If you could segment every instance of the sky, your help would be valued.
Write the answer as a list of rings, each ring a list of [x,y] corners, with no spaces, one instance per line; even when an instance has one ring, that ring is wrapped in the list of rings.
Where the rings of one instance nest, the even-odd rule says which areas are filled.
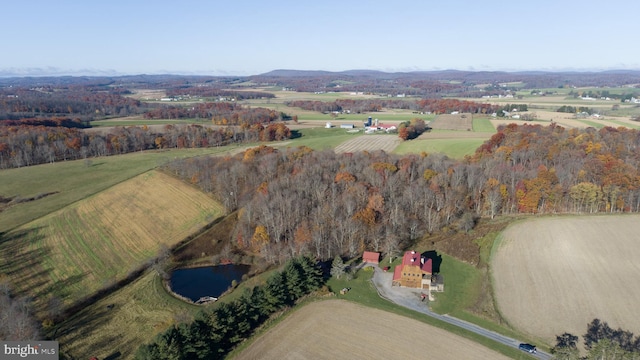
[[[640,70],[640,27],[638,23],[640,1],[634,0],[540,0],[534,1],[510,0],[398,0],[394,1],[334,0],[311,1],[257,0],[233,1],[205,0],[112,0],[108,1],[68,0],[16,0],[4,2],[0,10],[0,76],[176,74],[195,75],[255,75],[279,69],[340,71],[362,69],[392,72],[455,69],[460,70],[485,71],[593,71],[627,69]]]

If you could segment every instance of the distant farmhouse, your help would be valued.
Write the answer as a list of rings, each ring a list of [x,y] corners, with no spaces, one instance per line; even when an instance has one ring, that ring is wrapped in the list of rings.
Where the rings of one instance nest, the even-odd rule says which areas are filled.
[[[430,291],[436,291],[440,292],[444,290],[443,278],[438,274],[433,274],[432,268],[433,264],[432,259],[426,258],[419,253],[412,251],[407,251],[404,255],[401,264],[395,267],[393,276],[392,285],[420,289],[427,289]]]

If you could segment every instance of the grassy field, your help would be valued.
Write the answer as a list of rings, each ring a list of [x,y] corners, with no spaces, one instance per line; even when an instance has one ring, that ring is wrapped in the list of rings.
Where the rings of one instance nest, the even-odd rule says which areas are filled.
[[[12,229],[69,205],[147,171],[176,158],[189,157],[210,154],[221,154],[228,151],[233,151],[237,147],[222,147],[202,149],[188,149],[164,151],[149,151],[109,157],[94,158],[87,161],[81,160],[69,161],[12,169],[2,170],[0,178],[0,195],[7,197],[29,198],[41,194],[54,193],[35,201],[19,203],[2,212],[0,219],[0,233],[5,233]]]
[[[59,343],[61,352],[76,359],[87,359],[92,356],[102,359],[130,359],[141,344],[150,342],[156,334],[163,331],[178,320],[190,319],[200,308],[195,305],[191,305],[168,294],[162,286],[160,277],[154,272],[148,272],[137,280],[80,311],[52,330],[51,333]]]
[[[322,127],[310,128],[295,130],[297,137],[293,139],[289,142],[289,146],[306,146],[316,150],[332,149],[342,143],[363,135],[361,132],[356,134],[348,133],[343,129],[336,128],[326,129]]]
[[[490,118],[486,117],[479,117],[474,115],[473,119],[472,126],[474,132],[483,132],[494,133],[497,131],[496,130],[493,124],[491,123]]]
[[[183,240],[223,214],[223,207],[201,191],[177,179],[156,171],[150,171],[101,192],[97,195],[78,202],[25,225],[9,234],[9,239],[0,244],[0,272],[9,274],[17,292],[33,296],[35,308],[40,309],[53,296],[60,298],[68,305],[116,282],[157,254],[162,245],[169,247]]]
[[[637,334],[640,330],[640,314],[636,302],[640,295],[640,266],[637,260],[640,256],[640,249],[637,245],[637,235],[640,230],[640,215],[619,215],[615,216],[572,216],[539,218],[512,224],[504,233],[500,245],[496,248],[491,262],[496,301],[500,311],[513,327],[551,343],[555,340],[555,336],[567,332],[578,335],[586,332],[586,325],[595,318],[605,321],[613,328],[619,327]]]

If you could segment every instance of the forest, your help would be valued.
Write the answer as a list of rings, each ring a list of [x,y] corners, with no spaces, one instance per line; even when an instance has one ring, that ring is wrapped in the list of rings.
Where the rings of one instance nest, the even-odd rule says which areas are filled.
[[[0,169],[28,166],[59,161],[91,158],[101,156],[108,156],[153,149],[184,148],[196,148],[229,145],[227,144],[260,141],[277,141],[291,138],[291,130],[283,123],[272,123],[265,125],[258,123],[252,125],[219,127],[215,128],[198,125],[165,125],[161,131],[153,131],[147,126],[116,127],[105,134],[97,132],[87,132],[75,127],[34,125],[40,120],[25,120],[25,125],[0,125]],[[67,123],[70,119],[63,119],[59,122]]]
[[[640,144],[640,132],[623,128],[583,129],[566,129],[559,126],[521,125],[512,124],[503,127],[473,155],[460,162],[439,154],[427,154],[398,156],[382,152],[337,154],[332,151],[314,151],[304,147],[279,150],[266,146],[255,148],[235,157],[219,158],[197,158],[174,161],[167,166],[167,171],[190,181],[215,196],[231,211],[238,211],[233,238],[238,247],[260,253],[269,263],[279,263],[301,254],[309,254],[324,260],[340,255],[355,257],[365,249],[392,255],[425,234],[451,230],[470,231],[480,217],[494,218],[501,215],[522,214],[626,212],[640,212],[640,156],[637,149]]]

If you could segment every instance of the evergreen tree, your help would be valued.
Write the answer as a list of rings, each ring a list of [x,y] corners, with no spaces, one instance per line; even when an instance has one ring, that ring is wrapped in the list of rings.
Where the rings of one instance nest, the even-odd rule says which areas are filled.
[[[343,261],[341,257],[338,255],[336,255],[332,263],[331,274],[331,275],[336,277],[338,280],[345,272],[346,266]]]

